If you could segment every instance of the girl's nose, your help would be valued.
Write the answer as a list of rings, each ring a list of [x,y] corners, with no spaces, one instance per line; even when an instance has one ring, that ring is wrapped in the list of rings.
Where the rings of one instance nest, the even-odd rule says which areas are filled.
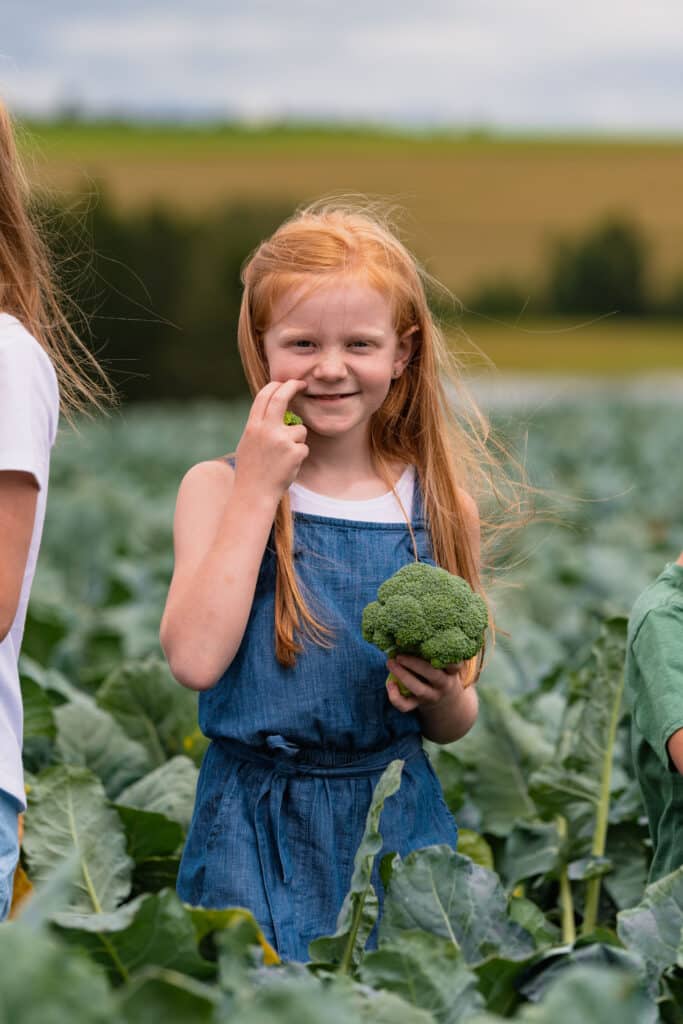
[[[339,354],[330,353],[326,355],[318,360],[313,370],[314,377],[321,379],[327,379],[338,380],[346,376],[347,372],[343,357]]]

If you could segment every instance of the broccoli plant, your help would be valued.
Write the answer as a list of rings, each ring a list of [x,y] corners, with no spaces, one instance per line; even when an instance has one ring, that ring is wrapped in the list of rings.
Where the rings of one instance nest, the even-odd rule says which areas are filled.
[[[302,419],[295,413],[290,410],[286,410],[283,421],[285,425],[298,425],[303,423]]]
[[[483,648],[485,631],[488,624],[488,610],[482,598],[474,592],[466,581],[442,568],[421,562],[406,564],[379,586],[376,600],[365,606],[362,617],[362,634],[364,639],[378,647],[391,657],[401,653],[414,654],[428,661],[436,668],[442,668],[474,657]],[[407,689],[397,680],[401,693],[407,695]]]

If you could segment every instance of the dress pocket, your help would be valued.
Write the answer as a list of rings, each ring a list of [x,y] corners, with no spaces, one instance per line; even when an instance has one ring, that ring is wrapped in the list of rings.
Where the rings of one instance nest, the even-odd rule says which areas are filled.
[[[207,851],[211,850],[226,832],[230,832],[234,827],[234,813],[231,813],[231,804],[238,785],[240,769],[242,762],[238,759],[223,753],[214,768],[216,773],[212,781],[211,792],[207,798],[206,810],[208,820],[205,819],[208,833],[206,843]],[[219,771],[219,765],[223,770]]]

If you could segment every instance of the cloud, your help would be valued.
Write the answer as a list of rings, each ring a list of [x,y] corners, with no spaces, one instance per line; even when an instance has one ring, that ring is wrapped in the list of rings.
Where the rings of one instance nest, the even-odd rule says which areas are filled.
[[[646,6],[634,0],[574,0],[574,4],[510,0],[348,0],[343,4],[329,0],[252,0],[249,5],[201,0],[118,0],[116,7],[63,0],[58,5],[42,0],[30,3],[32,14],[29,26],[26,1],[5,0],[0,48],[0,90],[16,108],[46,111],[64,102],[79,103],[86,111],[185,111],[187,115],[236,112],[254,116],[293,115],[399,121],[484,121],[497,126],[575,126],[682,130],[683,126],[683,78],[680,74],[680,55],[683,49],[683,7],[678,0],[653,0]]]

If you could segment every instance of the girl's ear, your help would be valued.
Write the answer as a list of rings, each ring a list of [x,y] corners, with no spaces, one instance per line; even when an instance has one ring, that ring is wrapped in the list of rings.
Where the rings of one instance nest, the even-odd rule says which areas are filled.
[[[394,371],[393,375],[395,378],[401,375],[409,362],[415,350],[417,344],[420,329],[418,325],[413,325],[400,335],[397,342],[396,355],[394,361]]]

